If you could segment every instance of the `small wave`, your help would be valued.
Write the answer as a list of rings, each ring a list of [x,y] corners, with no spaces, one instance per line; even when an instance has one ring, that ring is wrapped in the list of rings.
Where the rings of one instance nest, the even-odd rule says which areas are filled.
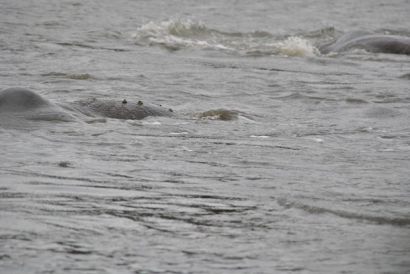
[[[358,98],[349,97],[348,96],[345,100],[346,103],[353,104],[364,104],[369,103],[366,100]]]
[[[312,45],[309,41],[300,37],[290,37],[285,40],[277,43],[276,46],[277,47],[280,54],[288,56],[311,56],[318,55],[319,53],[318,49]]]
[[[59,42],[55,44],[62,46],[67,47],[79,48],[93,50],[105,50],[119,52],[125,52],[130,50],[126,48],[116,48],[104,47],[96,46],[79,42]]]
[[[275,55],[298,56],[313,56],[319,53],[318,49],[308,40],[301,36],[279,37],[275,37],[270,33],[265,31],[243,32],[226,32],[210,28],[204,24],[190,20],[169,20],[160,22],[150,22],[140,27],[132,36],[137,45],[146,46],[160,46],[172,51],[181,50],[186,48],[201,49],[209,49],[247,56],[264,56]]]
[[[171,35],[182,37],[188,37],[206,35],[213,32],[212,30],[207,28],[204,24],[198,22],[194,22],[190,20],[184,20],[186,21],[178,20],[174,20],[176,21],[171,21],[163,22],[162,25],[164,25]]]
[[[177,50],[190,47],[195,48],[201,48],[222,49],[229,50],[229,48],[223,45],[209,39],[213,34],[217,34],[217,31],[214,31],[208,28],[204,25],[198,22],[194,22],[190,20],[168,20],[157,23],[155,22],[150,22],[142,26],[132,35],[137,44],[146,45],[158,45],[171,50]]]
[[[339,30],[338,30],[332,26],[328,26],[320,29],[307,32],[300,34],[304,36],[304,37],[316,39],[321,40],[333,39],[336,37],[341,35],[343,33]]]
[[[200,113],[196,115],[198,118],[203,119],[216,120],[229,121],[238,119],[238,113],[235,111],[224,109],[214,109],[216,110],[211,110]]]
[[[294,208],[302,210],[312,214],[332,214],[339,217],[349,219],[355,219],[363,221],[367,221],[379,224],[388,224],[392,225],[405,226],[410,225],[410,218],[404,217],[377,216],[377,215],[363,213],[357,212],[352,212],[344,210],[335,209],[317,206],[306,204],[306,203],[291,201],[282,198],[278,200],[278,204],[284,207],[289,208]]]
[[[42,74],[42,76],[47,77],[53,77],[70,79],[75,80],[85,80],[94,79],[96,78],[87,73],[78,74],[64,73],[56,72],[52,72],[50,73]]]

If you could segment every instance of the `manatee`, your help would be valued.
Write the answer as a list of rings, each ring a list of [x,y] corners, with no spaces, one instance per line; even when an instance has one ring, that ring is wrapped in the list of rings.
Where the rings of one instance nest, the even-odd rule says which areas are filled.
[[[39,95],[27,89],[21,88],[10,88],[3,90],[0,94],[0,111],[19,111],[32,109],[46,106],[50,105],[50,102],[43,98]]]
[[[29,120],[50,121],[73,121],[74,117],[67,113],[60,107],[32,91],[22,88],[9,88],[0,92],[0,125],[17,123],[17,120],[21,121],[21,119]]]
[[[97,116],[118,119],[140,120],[149,116],[164,116],[169,117],[175,115],[172,109],[165,108],[160,105],[147,104],[144,102],[136,100],[124,100],[91,98],[58,105],[51,102],[34,92],[23,88],[10,88],[0,92],[0,126],[27,125],[20,119],[27,120],[52,121],[75,121],[86,116],[96,117]],[[215,109],[195,114],[196,118],[204,119],[230,121],[238,119],[239,112],[225,109]]]
[[[139,120],[145,118],[149,116],[172,116],[173,112],[172,109],[167,109],[160,106],[153,105],[144,103],[141,101],[122,100],[102,99],[93,98],[88,100],[78,101],[74,103],[74,107],[81,112],[87,115],[97,115],[109,118],[122,119]]]
[[[51,102],[34,92],[23,88],[9,88],[0,92],[0,116],[1,120],[12,120],[12,118],[23,118],[27,120],[69,121],[75,120],[74,116],[66,112],[66,110],[77,112],[90,116],[99,116],[118,119],[142,119],[149,116],[172,116],[174,111],[159,106],[146,104],[141,101],[134,101],[107,99],[99,99],[95,98],[79,101],[64,105],[61,107]]]
[[[370,52],[379,53],[384,53],[399,54],[410,55],[410,37],[396,35],[392,35],[374,34],[363,32],[351,32],[353,33],[348,33],[342,36],[335,41],[325,45],[319,47],[320,53],[326,54],[332,52],[340,52],[347,51],[351,49],[363,49]]]

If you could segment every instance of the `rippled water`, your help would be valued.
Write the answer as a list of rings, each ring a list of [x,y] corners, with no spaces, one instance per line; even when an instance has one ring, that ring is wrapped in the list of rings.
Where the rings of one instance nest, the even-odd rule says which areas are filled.
[[[23,87],[37,92],[76,118],[73,122],[34,121],[0,113],[0,273],[408,273],[410,269],[410,118],[409,56],[366,52],[362,49],[327,55],[319,54],[318,46],[346,32],[358,30],[410,36],[410,1],[205,1],[41,1],[21,1],[1,0],[0,5],[0,89]],[[75,101],[93,97],[120,100],[140,100],[173,108],[175,117],[151,117],[141,120],[98,119],[90,121],[65,107]],[[225,121],[197,115],[216,108],[237,112],[236,119]]]

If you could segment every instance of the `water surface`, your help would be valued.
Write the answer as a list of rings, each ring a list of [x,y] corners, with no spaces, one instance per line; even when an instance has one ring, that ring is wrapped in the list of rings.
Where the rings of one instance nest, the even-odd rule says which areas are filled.
[[[77,118],[74,122],[27,121],[2,114],[0,132],[0,271],[6,273],[408,273],[410,252],[410,128],[409,57],[356,50],[338,54],[321,55],[318,46],[348,32],[357,30],[410,36],[410,1],[207,1],[203,4],[196,1],[1,1],[0,5],[0,89],[18,86],[31,89],[58,105],[65,106],[74,101],[94,97],[116,100],[141,100],[174,109],[175,117],[151,117],[141,120],[98,119],[93,122],[64,109]],[[237,119],[225,121],[197,115],[202,112],[220,108],[238,112]]]

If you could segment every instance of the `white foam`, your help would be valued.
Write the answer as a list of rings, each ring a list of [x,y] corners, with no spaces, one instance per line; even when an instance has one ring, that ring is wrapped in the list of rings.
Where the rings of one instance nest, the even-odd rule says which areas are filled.
[[[314,138],[313,140],[318,143],[322,143],[325,141],[321,138]]]
[[[161,125],[161,122],[157,121],[142,121],[142,124],[145,125],[155,125],[157,126]]]
[[[319,50],[315,47],[307,40],[300,37],[292,36],[286,39],[286,40],[279,42],[275,45],[278,49],[280,54],[282,54],[288,56],[314,56],[319,54]]]
[[[137,42],[148,42],[149,45],[159,45],[169,49],[176,50],[184,48],[195,48],[225,50],[229,50],[229,47],[210,39],[211,35],[213,31],[207,28],[204,24],[190,20],[166,20],[168,21],[157,22],[150,22],[140,27],[132,36]]]
[[[185,131],[183,132],[171,132],[170,135],[185,135],[189,134],[189,133]]]
[[[314,56],[319,54],[318,49],[311,44],[308,40],[296,36],[292,36],[280,41],[275,41],[274,37],[267,35],[258,35],[258,32],[246,33],[229,33],[209,28],[202,23],[189,20],[176,19],[178,20],[169,20],[158,22],[150,22],[141,26],[132,36],[135,40],[137,44],[141,44],[150,46],[155,45],[161,46],[171,50],[179,50],[185,48],[208,49],[219,50],[248,55],[274,55],[297,56]]]
[[[252,135],[249,137],[254,138],[260,138],[265,139],[270,138],[270,136],[264,135]]]

